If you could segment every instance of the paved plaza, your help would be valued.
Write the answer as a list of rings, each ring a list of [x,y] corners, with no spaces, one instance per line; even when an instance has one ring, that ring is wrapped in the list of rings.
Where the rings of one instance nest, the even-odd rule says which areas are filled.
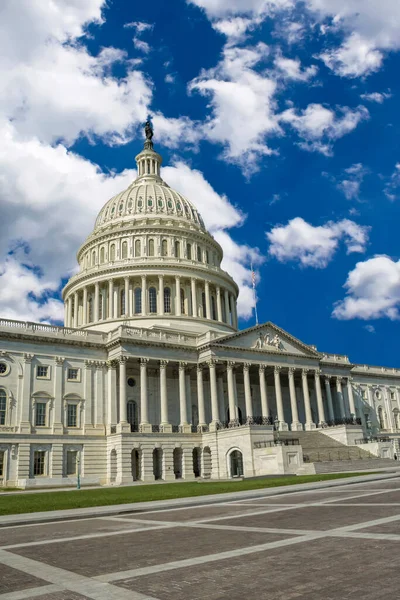
[[[342,600],[358,598],[376,600],[399,597],[400,503],[400,477],[378,481],[340,484],[334,487],[275,494],[271,491],[253,498],[160,510],[146,510],[129,514],[6,527],[0,528],[0,600],[83,600],[87,599],[100,600],[245,600],[249,598],[281,600]]]

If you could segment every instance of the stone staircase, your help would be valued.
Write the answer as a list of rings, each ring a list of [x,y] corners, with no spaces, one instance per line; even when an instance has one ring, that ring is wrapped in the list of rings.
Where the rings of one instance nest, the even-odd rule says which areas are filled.
[[[304,472],[326,473],[333,472],[378,469],[396,467],[400,464],[392,459],[385,459],[379,458],[356,445],[352,446],[347,446],[316,430],[308,432],[285,432],[275,433],[275,440],[279,439],[283,440],[298,439],[303,451],[304,465]]]

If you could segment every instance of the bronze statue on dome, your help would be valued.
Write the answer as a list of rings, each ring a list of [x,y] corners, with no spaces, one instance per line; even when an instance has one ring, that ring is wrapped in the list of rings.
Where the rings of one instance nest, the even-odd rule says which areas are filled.
[[[150,119],[148,119],[145,124],[145,128],[144,126],[145,132],[146,140],[151,142],[154,134],[153,128],[151,123]]]

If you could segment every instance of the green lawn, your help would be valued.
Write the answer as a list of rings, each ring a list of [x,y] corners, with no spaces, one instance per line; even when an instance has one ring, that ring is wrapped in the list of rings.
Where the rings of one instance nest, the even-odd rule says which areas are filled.
[[[185,482],[166,484],[141,485],[125,487],[54,492],[4,495],[0,496],[0,515],[4,515],[102,506],[180,498],[259,489],[330,480],[369,474],[370,473],[352,473],[311,475],[220,482],[209,482],[205,483]]]

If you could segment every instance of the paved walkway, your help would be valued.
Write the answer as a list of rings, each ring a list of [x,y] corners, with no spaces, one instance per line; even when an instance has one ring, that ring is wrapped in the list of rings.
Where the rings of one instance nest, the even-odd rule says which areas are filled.
[[[242,600],[248,598],[283,600],[344,600],[352,598],[375,600],[398,597],[400,578],[398,559],[400,547],[400,477],[385,475],[316,484],[288,489],[259,490],[246,499],[242,492],[239,499],[196,498],[196,506],[170,506],[156,510],[147,503],[144,510],[135,514],[102,516],[17,526],[5,526],[0,529],[0,600],[126,600]]]

